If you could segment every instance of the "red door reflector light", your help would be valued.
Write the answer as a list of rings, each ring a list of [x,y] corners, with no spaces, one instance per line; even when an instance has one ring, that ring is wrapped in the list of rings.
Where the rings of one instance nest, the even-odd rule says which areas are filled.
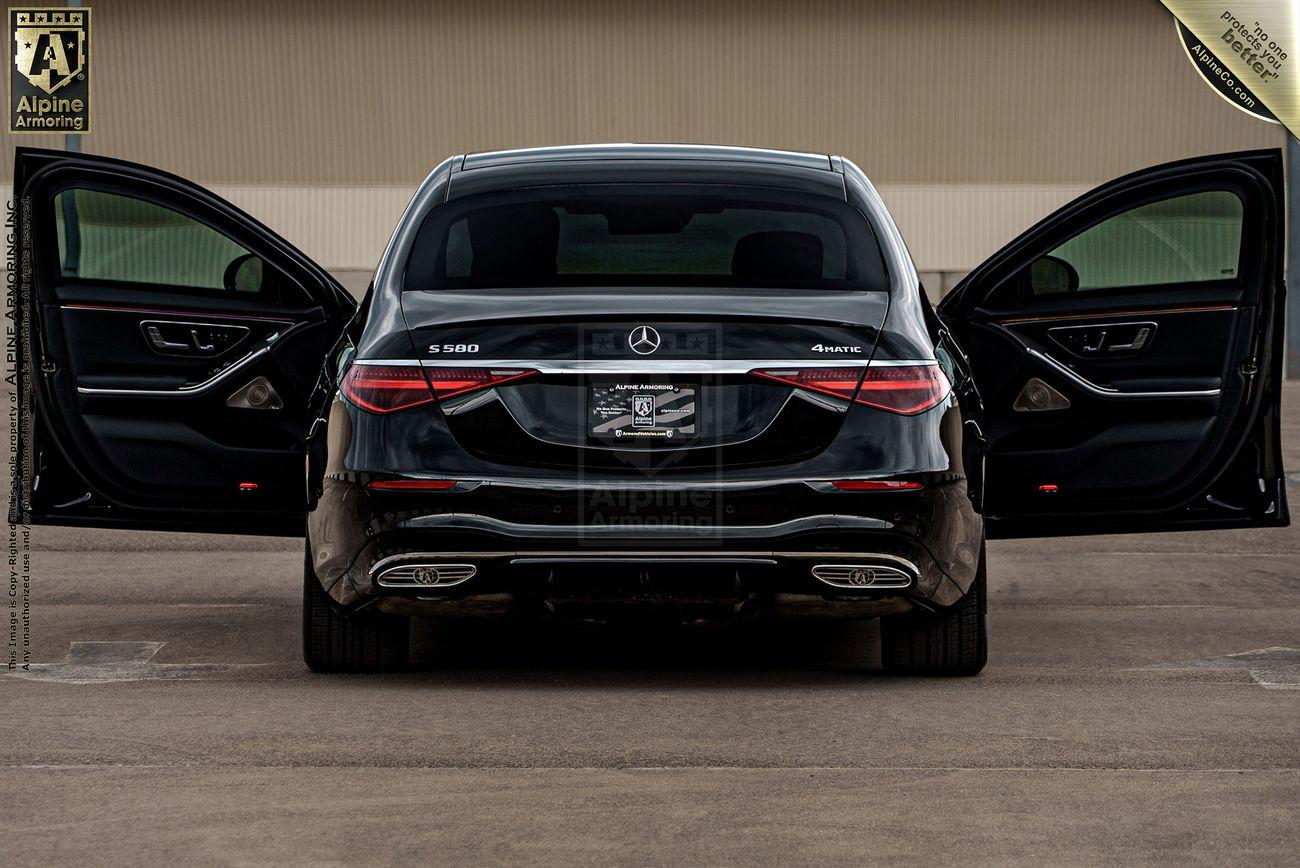
[[[751,371],[753,375],[817,393],[829,395],[902,415],[916,415],[941,403],[948,395],[949,383],[938,365],[898,365],[892,366],[793,369],[783,370],[768,369]]]
[[[380,365],[354,365],[344,377],[341,388],[346,397],[359,407],[375,413],[386,414],[500,385],[535,375],[537,371],[521,369],[453,368],[423,368],[418,366]]]
[[[922,483],[908,480],[840,480],[830,482],[835,489],[846,491],[887,491],[916,490],[922,488]]]
[[[1044,493],[1055,493],[1059,491],[1059,486],[1056,484],[1040,484],[1038,487],[1038,491]]]

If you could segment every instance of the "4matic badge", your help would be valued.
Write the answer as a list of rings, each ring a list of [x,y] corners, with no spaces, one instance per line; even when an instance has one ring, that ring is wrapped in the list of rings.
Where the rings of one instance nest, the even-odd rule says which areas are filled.
[[[826,345],[819,343],[813,345],[810,349],[815,352],[824,353],[862,353],[862,347],[849,345]]]

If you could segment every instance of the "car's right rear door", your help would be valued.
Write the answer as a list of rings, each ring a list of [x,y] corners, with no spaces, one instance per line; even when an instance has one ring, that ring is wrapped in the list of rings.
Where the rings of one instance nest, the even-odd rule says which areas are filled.
[[[981,265],[940,305],[939,313],[969,355],[982,404],[978,420],[986,441],[984,504],[990,535],[1015,536],[1278,525],[1288,521],[1278,430],[1283,297],[1284,214],[1282,155],[1275,150],[1209,156],[1151,168],[1110,182],[1066,205]]]

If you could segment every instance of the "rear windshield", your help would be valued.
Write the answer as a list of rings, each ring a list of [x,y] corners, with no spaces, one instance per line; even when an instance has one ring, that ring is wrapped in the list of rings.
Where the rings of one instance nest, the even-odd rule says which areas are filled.
[[[679,286],[829,290],[885,289],[888,282],[878,244],[865,218],[845,202],[826,197],[759,188],[613,184],[506,191],[467,197],[433,208],[418,233],[406,268],[406,290],[610,286]]]

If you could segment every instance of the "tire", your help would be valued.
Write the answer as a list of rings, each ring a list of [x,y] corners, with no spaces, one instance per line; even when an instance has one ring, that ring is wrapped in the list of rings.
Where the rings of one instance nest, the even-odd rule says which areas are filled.
[[[987,601],[985,559],[982,550],[975,582],[958,603],[940,612],[915,612],[881,619],[882,664],[887,672],[903,675],[974,676],[982,670],[987,660]]]
[[[336,604],[322,587],[313,570],[308,546],[304,573],[303,623],[303,654],[307,666],[314,672],[380,672],[401,670],[408,664],[410,618],[365,610],[349,614]]]

